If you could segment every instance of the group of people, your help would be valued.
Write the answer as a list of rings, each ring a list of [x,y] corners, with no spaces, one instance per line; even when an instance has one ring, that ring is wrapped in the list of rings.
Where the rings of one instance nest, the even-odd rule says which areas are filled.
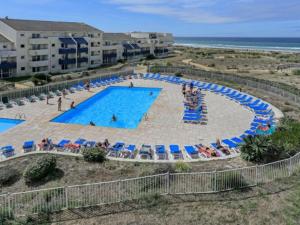
[[[103,149],[108,149],[110,146],[110,144],[107,138],[106,140],[105,138],[104,142],[98,142],[96,145],[96,147],[105,148]]]
[[[43,138],[40,144],[38,144],[39,150],[50,150],[53,146],[53,145],[52,141],[48,138],[44,138],[44,140]]]
[[[57,103],[58,101],[58,111],[62,111],[62,99],[63,98],[59,97]],[[70,109],[74,109],[75,107],[75,103],[73,100],[70,105]]]
[[[182,93],[185,98],[185,103],[188,107],[190,109],[194,109],[198,107],[199,106],[199,102],[201,95],[201,90],[194,90],[194,86],[193,83],[190,83],[189,88],[189,90],[187,90],[186,84],[183,84],[182,89]],[[200,107],[202,107],[201,105]]]

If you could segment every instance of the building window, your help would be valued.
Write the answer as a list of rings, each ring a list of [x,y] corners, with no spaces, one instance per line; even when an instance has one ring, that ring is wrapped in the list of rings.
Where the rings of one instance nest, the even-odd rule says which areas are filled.
[[[22,37],[26,36],[24,34],[20,34],[21,38]]]
[[[25,56],[21,56],[21,59],[25,59]]]
[[[54,70],[55,66],[55,65],[53,65],[52,67]]]
[[[55,57],[55,55],[52,55],[52,57]]]
[[[22,43],[20,47],[22,48],[25,48],[25,45],[23,44]]]
[[[5,45],[3,45],[4,50],[6,48],[8,47]]]
[[[21,71],[24,71],[25,69],[25,67],[21,67]]]
[[[40,34],[36,33],[33,33],[32,36],[32,38],[40,38]]]
[[[52,47],[55,47],[55,44],[52,44]]]

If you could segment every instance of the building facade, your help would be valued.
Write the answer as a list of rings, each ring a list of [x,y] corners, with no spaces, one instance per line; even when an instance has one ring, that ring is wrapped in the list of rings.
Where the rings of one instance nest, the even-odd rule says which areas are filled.
[[[166,56],[170,53],[173,42],[172,34],[135,32],[126,34],[122,33],[105,33],[98,29],[83,23],[24,20],[10,19],[0,19],[0,78],[31,75],[43,73],[44,74],[51,74],[66,73],[76,71],[82,71],[104,65],[116,64],[120,60],[139,60],[151,54],[160,57]]]

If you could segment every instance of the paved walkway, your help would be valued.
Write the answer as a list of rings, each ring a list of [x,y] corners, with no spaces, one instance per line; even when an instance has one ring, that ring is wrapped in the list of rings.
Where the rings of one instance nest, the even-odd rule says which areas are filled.
[[[26,121],[2,134],[1,133],[0,140],[1,146],[12,145],[16,148],[17,152],[21,152],[23,142],[27,140],[34,140],[38,144],[44,137],[50,137],[55,143],[63,139],[69,139],[73,141],[80,137],[89,140],[102,141],[107,137],[111,143],[122,141],[128,144],[135,144],[138,148],[143,144],[151,144],[149,145],[163,144],[167,146],[170,144],[177,144],[181,146],[202,143],[208,145],[213,142],[218,138],[223,139],[241,135],[246,130],[250,128],[250,124],[254,117],[254,113],[234,102],[213,93],[204,91],[205,95],[204,100],[207,104],[208,112],[207,116],[208,124],[206,125],[184,124],[182,120],[183,112],[183,97],[181,93],[181,86],[159,81],[138,79],[133,80],[134,86],[151,87],[162,87],[161,93],[148,112],[149,120],[141,122],[138,128],[133,130],[125,129],[119,129],[55,123],[49,121],[60,114],[57,110],[57,98],[50,99],[50,105],[47,105],[45,101],[34,103],[29,103],[24,106],[16,106],[11,109],[5,109],[0,112],[0,117],[9,118],[15,118],[16,114],[23,113],[26,115]],[[104,89],[104,87],[92,89],[92,92],[82,91],[68,95],[67,99],[63,99],[63,110],[68,110],[70,103],[74,100],[76,104],[80,103],[100,91]],[[129,80],[114,85],[128,86],[131,80]],[[278,116],[281,112],[274,107],[274,109]]]

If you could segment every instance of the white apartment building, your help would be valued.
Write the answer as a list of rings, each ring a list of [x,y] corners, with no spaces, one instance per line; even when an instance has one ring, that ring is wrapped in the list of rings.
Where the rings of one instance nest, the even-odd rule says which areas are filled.
[[[50,74],[66,73],[74,71],[81,71],[107,64],[115,64],[119,59],[132,60],[138,60],[150,54],[160,57],[165,56],[170,52],[173,41],[172,34],[134,32],[129,34],[119,33],[105,33],[98,29],[83,23],[71,22],[61,22],[30,20],[8,19],[0,19],[0,78],[18,76],[34,75],[39,73]]]

